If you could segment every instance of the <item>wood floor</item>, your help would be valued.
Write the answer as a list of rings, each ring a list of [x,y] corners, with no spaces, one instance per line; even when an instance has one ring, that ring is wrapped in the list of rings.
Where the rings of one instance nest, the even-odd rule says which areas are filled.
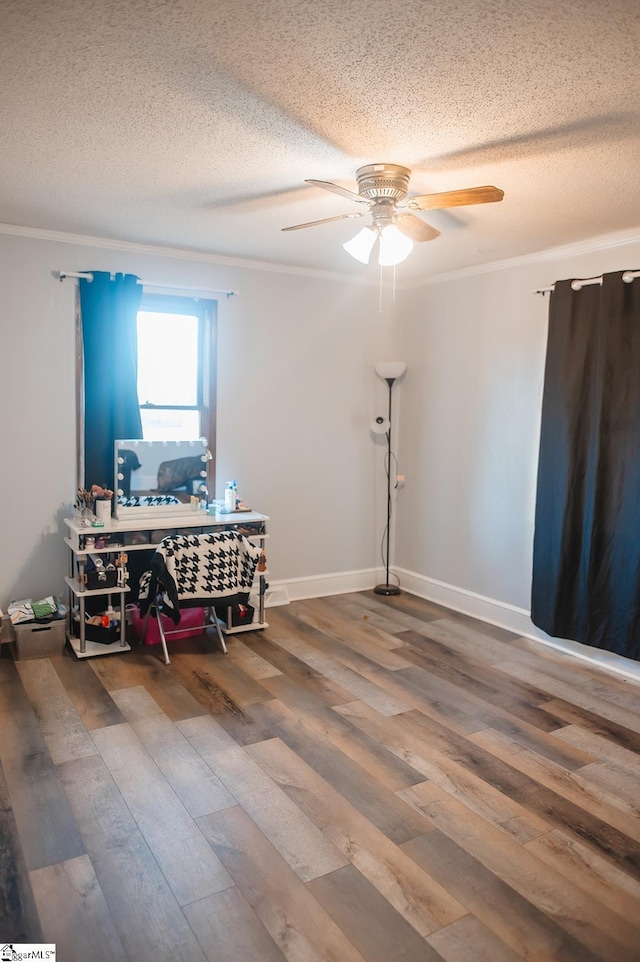
[[[557,962],[639,962],[640,951],[640,686],[496,629],[406,595],[387,599],[365,592],[270,608],[268,630],[232,636],[226,657],[204,638],[173,642],[169,668],[148,648],[79,662],[70,655],[17,663],[3,650],[0,667],[0,942],[56,942],[59,962],[313,962]]]

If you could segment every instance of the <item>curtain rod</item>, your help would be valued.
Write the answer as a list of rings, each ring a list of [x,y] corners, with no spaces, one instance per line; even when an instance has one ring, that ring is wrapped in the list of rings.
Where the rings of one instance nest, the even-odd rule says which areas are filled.
[[[571,288],[575,291],[581,290],[583,286],[596,285],[602,285],[603,281],[603,275],[585,279],[576,279],[571,282]],[[640,277],[640,271],[625,271],[622,275],[622,280],[626,283],[631,283],[635,278]],[[531,291],[534,293],[543,295],[555,291],[555,284],[548,287]]]
[[[181,291],[185,293],[196,292],[199,294],[220,294],[229,297],[237,295],[235,291],[227,290],[209,290],[202,288],[190,288],[178,285],[172,285],[161,282],[151,282],[138,279],[138,283],[144,286],[160,288],[171,290]],[[89,273],[66,271],[54,271],[54,275],[61,283],[65,278],[93,280],[93,274]]]

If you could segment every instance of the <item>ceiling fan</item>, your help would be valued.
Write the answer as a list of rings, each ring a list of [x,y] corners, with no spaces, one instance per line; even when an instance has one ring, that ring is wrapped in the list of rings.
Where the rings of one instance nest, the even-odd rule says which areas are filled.
[[[291,231],[345,219],[358,218],[370,213],[372,217],[372,227],[366,227],[343,246],[347,252],[363,263],[367,263],[376,241],[380,242],[379,263],[384,266],[394,265],[405,259],[413,248],[413,243],[434,240],[441,233],[411,212],[432,210],[502,201],[504,192],[492,185],[417,196],[407,198],[411,170],[405,167],[393,164],[371,164],[359,168],[356,172],[358,194],[333,183],[310,179],[305,182],[345,197],[361,205],[364,209],[285,228],[284,231]]]

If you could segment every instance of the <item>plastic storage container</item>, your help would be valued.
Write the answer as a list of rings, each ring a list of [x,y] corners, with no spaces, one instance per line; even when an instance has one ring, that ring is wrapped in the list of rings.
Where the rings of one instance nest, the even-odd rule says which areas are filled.
[[[181,608],[181,617],[178,626],[169,617],[161,615],[164,632],[173,631],[177,632],[167,637],[168,642],[197,635],[203,632],[205,627],[205,609],[201,607]],[[138,606],[132,606],[127,609],[128,618],[137,638],[141,640],[144,619],[141,615]],[[157,618],[151,616],[148,621],[146,636],[144,640],[145,644],[151,645],[160,644],[161,641]]]
[[[112,644],[120,639],[120,629],[119,625],[106,627],[99,625],[85,624],[85,640],[107,645]],[[71,633],[75,638],[80,638],[80,622],[72,617],[71,624]]]

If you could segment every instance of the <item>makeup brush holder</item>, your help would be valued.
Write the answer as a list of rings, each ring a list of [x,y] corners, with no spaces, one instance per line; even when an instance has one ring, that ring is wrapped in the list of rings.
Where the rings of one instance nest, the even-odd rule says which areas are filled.
[[[94,506],[94,512],[98,521],[107,522],[111,520],[111,508],[112,504],[111,499],[96,499]]]

